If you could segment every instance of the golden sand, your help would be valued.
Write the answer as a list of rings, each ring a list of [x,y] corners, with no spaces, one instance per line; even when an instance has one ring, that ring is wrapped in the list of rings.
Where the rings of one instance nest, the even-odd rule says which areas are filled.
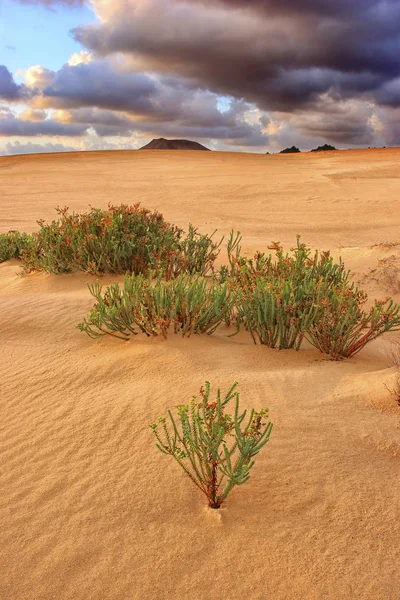
[[[229,339],[222,328],[215,335],[148,340],[140,335],[126,343],[109,337],[94,341],[74,328],[94,303],[85,286],[94,279],[85,274],[20,276],[18,260],[0,264],[0,454],[0,599],[9,600],[400,600],[400,411],[384,386],[395,377],[383,351],[399,333],[388,334],[351,360],[333,363],[313,348],[279,352],[253,344],[247,333]],[[400,220],[400,149],[281,156],[167,151],[81,153],[0,158],[0,233],[12,229],[35,231],[37,218],[53,219],[57,204],[78,211],[125,202],[160,210],[169,221],[185,227],[190,221],[203,231],[241,229],[245,253],[265,248],[272,239],[293,246],[297,232],[310,245],[340,254],[373,298],[391,295],[400,302],[400,289],[380,271],[381,259],[400,261]],[[203,497],[174,462],[156,451],[148,424],[198,391],[205,379],[224,389],[237,379],[243,406],[269,406],[274,428],[270,442],[258,456],[249,483],[233,491],[218,516],[205,508]],[[107,275],[104,284],[117,279]]]

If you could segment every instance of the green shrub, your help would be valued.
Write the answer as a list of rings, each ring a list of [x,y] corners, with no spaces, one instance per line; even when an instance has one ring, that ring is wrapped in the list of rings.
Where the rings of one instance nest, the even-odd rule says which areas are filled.
[[[334,359],[347,358],[354,356],[364,348],[366,344],[388,331],[400,329],[400,306],[394,303],[393,300],[376,301],[368,311],[363,308],[367,300],[367,295],[355,287],[340,285],[327,288],[321,300],[318,312],[305,331],[305,336],[314,346]]]
[[[142,275],[131,275],[125,277],[122,290],[118,283],[108,286],[102,296],[102,286],[97,282],[87,287],[97,301],[88,316],[77,328],[95,338],[108,334],[128,339],[130,335],[142,332],[149,336],[161,335],[166,339],[169,329],[173,326],[174,333],[189,336],[193,333],[213,333],[222,322],[231,323],[234,298],[227,283],[222,284],[213,279],[206,278],[200,275],[181,275],[171,281],[164,281],[159,277],[155,282],[149,277]]]
[[[22,252],[30,241],[31,240],[31,236],[25,233],[20,233],[17,231],[10,231],[5,234],[0,234],[0,263],[15,258],[19,258]]]
[[[237,317],[238,327],[243,323],[245,327],[250,333],[254,342],[266,345],[272,348],[283,349],[299,349],[308,325],[315,315],[316,309],[313,303],[313,280],[308,281],[296,286],[291,280],[274,278],[270,280],[260,279],[252,286],[242,286],[237,295]]]
[[[328,252],[316,253],[312,254],[310,249],[297,238],[297,245],[285,254],[280,244],[275,241],[268,247],[275,251],[275,255],[257,252],[253,260],[241,256],[241,235],[232,233],[228,245],[228,252],[231,276],[235,283],[237,291],[236,300],[238,328],[242,323],[251,334],[254,341],[278,349],[300,348],[306,331],[317,315],[321,297],[327,291],[319,282],[324,282],[330,285],[341,282],[347,284],[349,276],[342,263],[335,264]]]
[[[189,404],[176,406],[177,412],[177,419],[168,410],[168,417],[159,419],[157,423],[150,426],[154,433],[157,441],[156,446],[162,453],[172,456],[178,463],[185,473],[207,498],[208,504],[211,508],[219,508],[235,485],[242,485],[248,481],[255,457],[261,449],[269,440],[273,424],[264,422],[269,409],[253,410],[246,419],[247,411],[239,412],[239,394],[235,390],[237,383],[232,386],[223,398],[219,389],[215,400],[210,402],[210,384],[206,381],[205,389],[201,389],[201,402],[194,397]],[[235,402],[235,413],[231,415],[225,412],[228,404],[233,398]]]
[[[138,204],[131,206],[123,205],[117,206],[109,206],[108,210],[92,209],[88,213],[78,214],[69,214],[67,208],[57,210],[60,218],[47,225],[43,220],[38,222],[40,230],[32,236],[32,242],[20,256],[26,272],[35,270],[53,273],[62,273],[79,270],[96,275],[108,272],[121,274],[130,273],[146,273],[153,271],[163,274],[168,279],[182,273],[200,273],[204,275],[213,270],[213,266],[222,241],[214,242],[211,236],[200,234],[191,224],[187,236],[181,229],[166,222],[160,213],[143,208]]]
[[[370,341],[390,330],[396,330],[400,325],[400,306],[390,301],[376,301],[368,312],[363,309],[368,297],[350,282],[350,272],[345,270],[342,262],[335,263],[328,252],[314,253],[297,237],[297,245],[284,255],[281,245],[274,241],[268,248],[275,250],[275,256],[257,252],[253,260],[241,256],[240,234],[232,233],[228,242],[228,254],[230,266],[229,275],[236,289],[237,328],[243,324],[252,336],[254,342],[280,349],[293,348],[299,350],[305,337],[312,344],[335,359],[354,356]]]
[[[350,272],[346,271],[342,262],[335,263],[328,250],[321,252],[317,250],[313,253],[310,248],[300,241],[300,235],[296,236],[296,246],[291,248],[290,252],[284,253],[281,243],[272,241],[268,248],[274,251],[274,255],[256,252],[253,259],[241,256],[241,236],[239,232],[232,232],[227,246],[231,277],[242,285],[255,283],[261,277],[267,280],[280,279],[288,279],[296,285],[304,282],[305,278],[310,279],[323,279],[331,284],[349,283]]]

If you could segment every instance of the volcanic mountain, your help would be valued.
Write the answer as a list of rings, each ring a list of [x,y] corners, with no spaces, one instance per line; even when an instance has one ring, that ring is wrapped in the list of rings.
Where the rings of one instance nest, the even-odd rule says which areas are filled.
[[[178,139],[170,140],[163,138],[154,139],[149,143],[141,148],[139,149],[141,150],[196,150],[209,151],[209,149],[197,142],[192,141],[183,139]]]

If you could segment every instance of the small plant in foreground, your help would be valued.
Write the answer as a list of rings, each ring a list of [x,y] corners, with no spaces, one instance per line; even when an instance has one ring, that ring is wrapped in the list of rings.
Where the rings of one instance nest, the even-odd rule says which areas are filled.
[[[239,394],[235,390],[237,383],[233,384],[223,398],[219,388],[215,400],[210,400],[210,385],[207,381],[201,391],[201,401],[194,396],[189,404],[176,406],[177,419],[169,409],[167,418],[160,418],[158,422],[150,426],[157,440],[156,446],[162,453],[172,456],[178,463],[185,473],[207,498],[209,507],[217,509],[223,503],[234,486],[246,483],[250,476],[250,471],[254,463],[253,459],[269,440],[273,423],[264,421],[268,414],[268,409],[252,410],[246,419],[247,411],[239,412]],[[226,414],[225,410],[229,402],[235,400],[235,415]]]

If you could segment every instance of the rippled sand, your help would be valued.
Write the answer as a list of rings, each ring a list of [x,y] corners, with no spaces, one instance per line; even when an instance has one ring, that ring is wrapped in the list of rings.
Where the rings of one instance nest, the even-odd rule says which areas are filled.
[[[17,260],[0,265],[0,452],[0,598],[6,600],[240,600],[399,600],[400,440],[399,410],[385,387],[395,377],[384,351],[400,333],[392,333],[377,341],[352,360],[333,363],[313,348],[278,352],[254,345],[246,332],[229,339],[222,328],[213,336],[148,340],[140,336],[126,343],[110,338],[93,341],[75,328],[93,303],[86,286],[94,280],[85,274],[20,276]],[[400,302],[400,288],[384,267],[386,260],[400,267],[400,149],[282,156],[166,151],[81,153],[0,158],[0,233],[11,229],[36,230],[36,218],[52,219],[57,205],[79,210],[123,202],[159,209],[168,220],[184,227],[191,221],[203,231],[241,229],[246,253],[265,248],[272,239],[293,246],[297,232],[310,245],[340,254],[373,298],[393,295]],[[238,379],[243,406],[268,406],[275,426],[269,445],[259,454],[249,483],[233,491],[220,515],[205,509],[202,496],[172,461],[155,450],[149,424],[170,407],[195,395],[206,378],[223,389]],[[105,276],[104,284],[117,279]]]

